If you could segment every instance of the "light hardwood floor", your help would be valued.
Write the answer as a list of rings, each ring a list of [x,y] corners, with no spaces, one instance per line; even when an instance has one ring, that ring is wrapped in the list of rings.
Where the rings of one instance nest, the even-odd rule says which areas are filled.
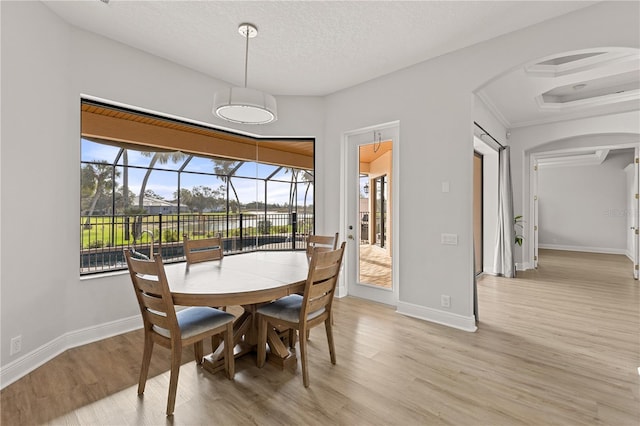
[[[410,425],[441,424],[470,425],[640,425],[640,285],[630,277],[632,264],[622,256],[543,251],[539,270],[522,273],[514,280],[484,276],[479,283],[480,324],[477,333],[464,332],[396,314],[392,308],[353,298],[336,300],[334,336],[338,363],[332,367],[322,326],[312,331],[310,345],[310,389],[303,388],[299,372],[281,371],[268,363],[262,370],[255,367],[255,358],[247,357],[237,363],[235,381],[226,380],[222,373],[211,375],[196,367],[188,350],[184,353],[174,418],[165,418],[169,362],[168,351],[157,347],[143,399],[135,395],[142,348],[142,332],[136,331],[70,350],[1,391],[2,425],[62,424],[131,425],[183,424]]]

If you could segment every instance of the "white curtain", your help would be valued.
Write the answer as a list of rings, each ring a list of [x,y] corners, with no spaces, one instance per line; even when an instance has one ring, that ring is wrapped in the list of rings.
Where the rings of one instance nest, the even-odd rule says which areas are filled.
[[[510,150],[508,146],[499,152],[499,188],[497,236],[495,256],[494,271],[498,274],[510,278],[515,277],[515,264],[513,255],[513,251],[515,235],[514,227],[513,196],[510,168]]]

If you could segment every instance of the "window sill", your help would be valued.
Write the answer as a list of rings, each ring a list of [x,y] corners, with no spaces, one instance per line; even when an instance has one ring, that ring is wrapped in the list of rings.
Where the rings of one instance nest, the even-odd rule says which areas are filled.
[[[80,281],[88,281],[96,279],[106,278],[111,277],[125,275],[129,274],[128,270],[123,270],[98,273],[85,275],[81,275],[80,277]]]

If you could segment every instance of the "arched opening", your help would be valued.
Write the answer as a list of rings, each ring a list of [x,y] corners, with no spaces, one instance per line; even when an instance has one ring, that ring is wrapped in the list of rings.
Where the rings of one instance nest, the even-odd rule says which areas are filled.
[[[630,235],[638,226],[637,212],[628,205],[633,178],[630,167],[634,157],[632,151],[637,150],[640,131],[637,116],[637,107],[640,96],[639,50],[634,48],[598,47],[557,53],[529,61],[497,75],[477,89],[475,118],[503,143],[510,146],[513,189],[514,216],[522,218],[522,246],[515,246],[515,260],[518,271],[534,269],[538,260],[538,241],[544,246],[554,246],[547,241],[551,234],[542,232],[536,220],[541,212],[536,207],[538,194],[535,177],[541,157],[557,165],[555,171],[545,176],[544,190],[559,191],[561,185],[551,183],[562,175],[575,177],[585,185],[594,178],[595,165],[591,171],[567,165],[573,169],[561,169],[573,156],[593,154],[596,148],[607,149],[606,155],[600,152],[603,168],[608,168],[599,181],[581,189],[582,193],[596,189],[601,196],[591,208],[592,218],[608,221],[607,226],[617,219],[617,247],[599,247],[585,241],[567,244],[559,248],[615,253],[621,256],[638,257],[627,253],[632,246]],[[595,237],[597,224],[593,223],[582,225],[583,233]],[[574,213],[574,222],[584,221],[586,215]],[[635,222],[625,217],[613,217],[620,212],[617,216],[636,215]],[[611,199],[613,189],[618,193],[615,204]],[[485,263],[485,273],[493,273]],[[564,197],[558,192],[554,195],[559,200]]]

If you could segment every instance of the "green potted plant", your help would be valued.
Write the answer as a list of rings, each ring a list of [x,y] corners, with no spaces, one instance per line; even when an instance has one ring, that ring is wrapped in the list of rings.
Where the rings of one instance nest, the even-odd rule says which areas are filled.
[[[522,246],[524,238],[524,236],[519,232],[522,232],[523,228],[523,223],[524,223],[522,214],[514,217],[515,242],[516,245]]]

